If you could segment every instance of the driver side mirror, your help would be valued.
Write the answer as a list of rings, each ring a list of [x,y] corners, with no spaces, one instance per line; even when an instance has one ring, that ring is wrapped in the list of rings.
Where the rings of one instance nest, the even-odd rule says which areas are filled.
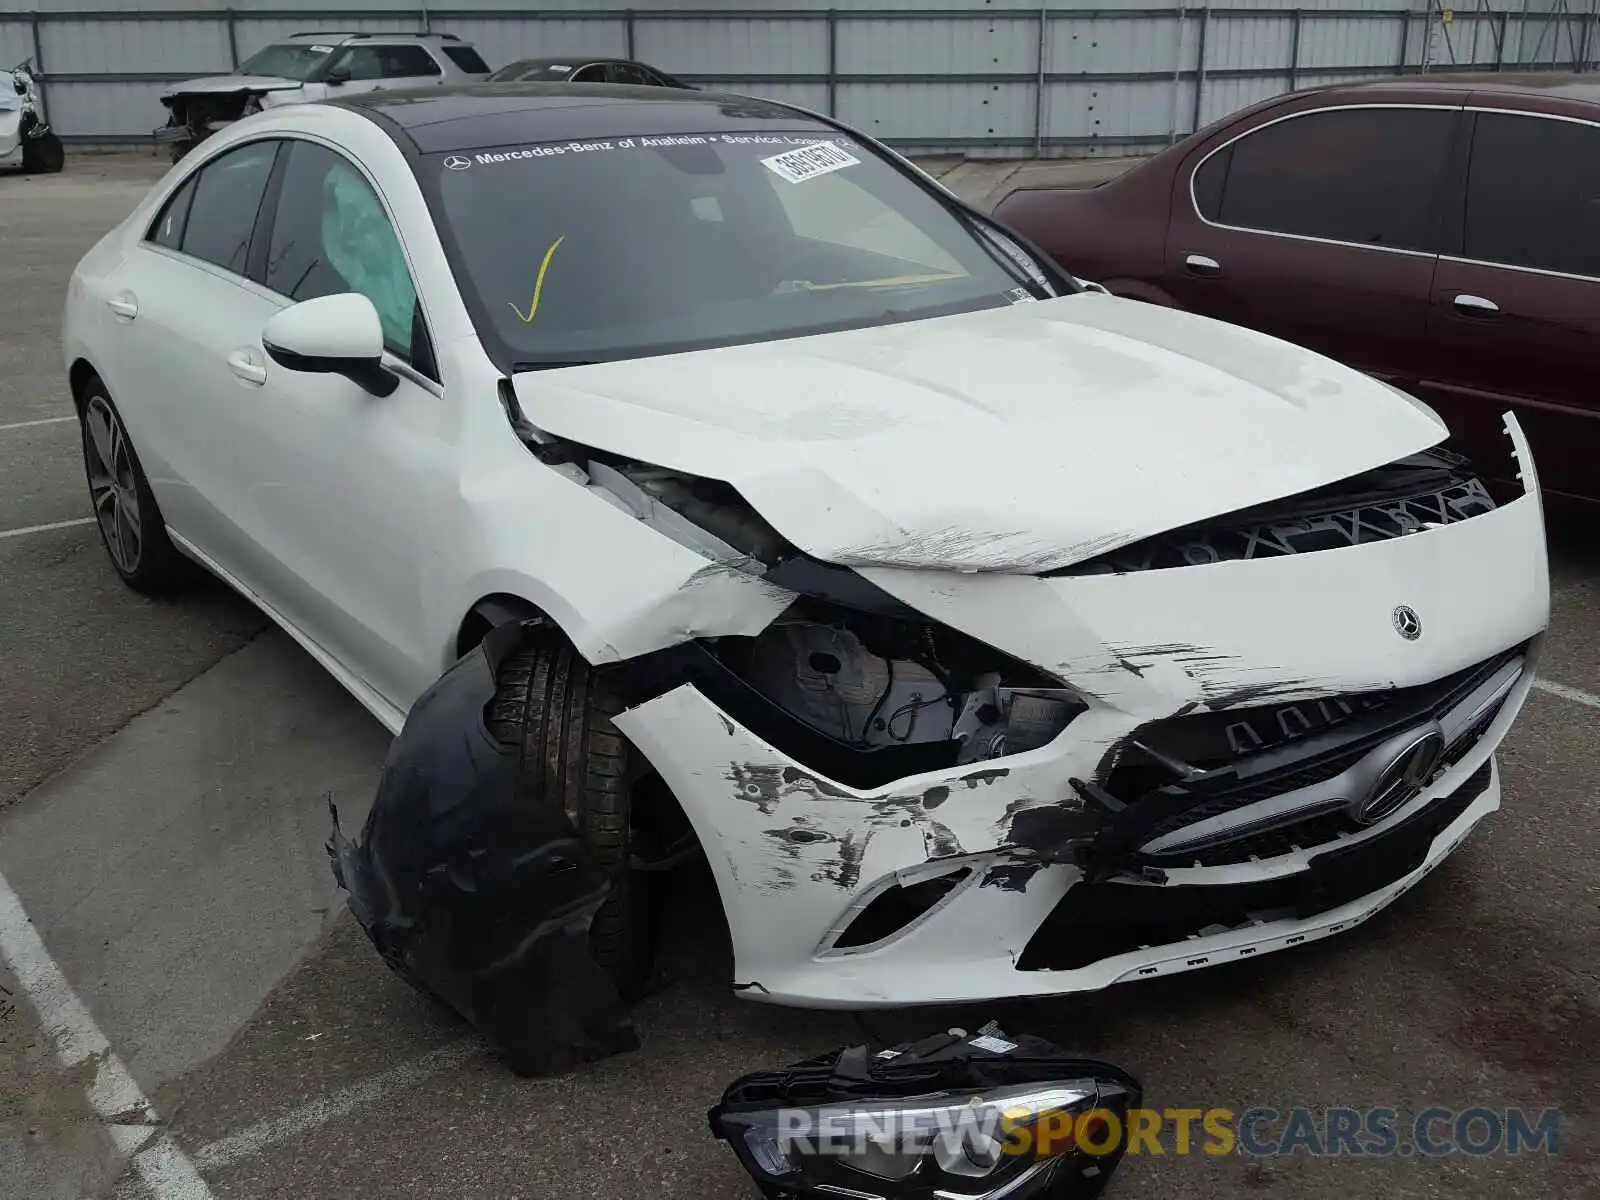
[[[333,66],[326,76],[324,82],[331,86],[342,86],[350,81],[351,73],[349,63]]]
[[[375,396],[387,397],[398,387],[398,377],[382,365],[383,331],[377,310],[366,296],[356,293],[343,293],[305,300],[281,310],[268,320],[262,332],[263,347],[270,358],[284,369],[304,373],[340,374]]]

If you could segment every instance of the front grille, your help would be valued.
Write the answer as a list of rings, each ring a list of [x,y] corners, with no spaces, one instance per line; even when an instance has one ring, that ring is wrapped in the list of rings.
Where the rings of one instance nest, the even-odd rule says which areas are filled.
[[[1347,848],[1335,848],[1312,859],[1307,870],[1274,880],[1240,884],[1202,886],[1145,884],[1111,881],[1081,883],[1069,889],[1030,939],[1017,963],[1019,970],[1076,970],[1118,954],[1181,943],[1189,939],[1283,918],[1308,919],[1394,883],[1421,865],[1434,839],[1466,811],[1490,784],[1492,767],[1487,761],[1458,788],[1393,828]],[[1321,862],[1327,858],[1342,858],[1336,866]]]
[[[1142,846],[1179,831],[1257,803],[1335,779],[1394,736],[1425,721],[1441,719],[1526,650],[1520,646],[1431,684],[1297,705],[1268,705],[1246,710],[1177,718],[1143,727],[1119,747],[1103,776],[1105,792],[1129,804],[1120,820],[1128,831],[1127,847]],[[1283,828],[1246,830],[1229,839],[1223,831],[1214,844],[1136,855],[1140,862],[1157,867],[1217,866],[1268,858],[1333,842],[1363,828],[1347,815],[1339,801],[1340,812],[1310,805]],[[1483,712],[1447,746],[1440,767],[1459,762],[1483,736],[1505,703],[1503,697]],[[1200,770],[1197,776],[1174,779],[1173,759]]]
[[[1395,538],[1479,516],[1495,509],[1494,499],[1483,482],[1468,471],[1461,457],[1435,449],[1329,486],[1164,533],[1050,574],[1069,575],[1116,573],[1173,568],[1340,549]]]

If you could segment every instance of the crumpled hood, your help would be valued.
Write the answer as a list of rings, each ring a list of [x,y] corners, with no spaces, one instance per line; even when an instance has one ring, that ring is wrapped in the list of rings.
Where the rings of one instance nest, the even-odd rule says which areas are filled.
[[[180,95],[230,93],[245,91],[260,92],[298,89],[304,86],[301,82],[280,77],[235,75],[220,75],[187,80],[174,85],[161,95],[163,100]]]
[[[513,385],[528,420],[541,429],[591,447],[731,484],[786,538],[816,558],[841,564],[1035,573],[1062,567],[1169,529],[1337,481],[1440,443],[1448,430],[1429,409],[1356,371],[1286,342],[1206,318],[1103,295],[1083,294],[928,320],[680,354],[518,374]]]

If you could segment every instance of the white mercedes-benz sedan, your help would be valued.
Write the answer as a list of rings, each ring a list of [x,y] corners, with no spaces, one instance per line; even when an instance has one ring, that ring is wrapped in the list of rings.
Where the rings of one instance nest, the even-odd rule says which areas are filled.
[[[767,100],[655,89],[526,84],[379,93],[270,111],[236,122],[185,159],[76,268],[65,311],[64,350],[93,504],[113,566],[134,589],[167,589],[197,563],[258,604],[403,741],[424,708],[519,748],[519,801],[562,813],[612,884],[589,933],[593,956],[621,981],[647,969],[651,891],[682,854],[702,851],[721,892],[741,995],[796,1005],[866,1007],[1074,992],[1241,959],[1351,929],[1416,884],[1501,802],[1494,752],[1527,696],[1550,602],[1536,469],[1514,418],[1504,418],[1512,490],[1488,490],[1428,408],[1382,383],[1290,344],[1215,321],[1115,297],[1071,277],[873,139],[824,117]],[[494,695],[474,713],[425,703],[440,676],[494,632]]]

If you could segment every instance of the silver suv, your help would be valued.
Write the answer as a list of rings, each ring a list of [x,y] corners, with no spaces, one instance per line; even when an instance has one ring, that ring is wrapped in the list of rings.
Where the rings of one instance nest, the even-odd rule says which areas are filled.
[[[156,142],[170,146],[173,162],[220,128],[263,108],[382,88],[410,88],[481,81],[491,70],[471,45],[449,33],[299,33],[263,48],[241,64],[235,74],[197,78],[177,84],[160,98],[169,115],[167,123],[153,132]]]

